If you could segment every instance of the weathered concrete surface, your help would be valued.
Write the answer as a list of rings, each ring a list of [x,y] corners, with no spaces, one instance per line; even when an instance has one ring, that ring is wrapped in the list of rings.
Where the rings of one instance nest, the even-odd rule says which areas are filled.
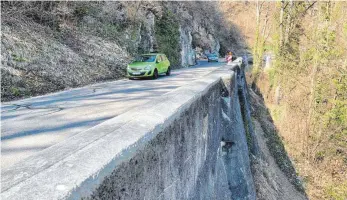
[[[255,193],[250,166],[246,135],[239,98],[239,78],[229,67],[219,69],[199,80],[193,82],[188,86],[181,87],[156,99],[150,104],[144,104],[140,110],[133,110],[111,119],[58,144],[46,149],[7,173],[2,179],[2,199],[78,199],[82,198],[93,199],[255,199]]]
[[[14,164],[31,156],[80,132],[88,129],[109,119],[126,112],[159,96],[191,82],[201,77],[222,66],[222,63],[207,63],[207,61],[200,61],[198,66],[172,71],[172,76],[162,76],[156,80],[122,80],[102,83],[98,84],[37,97],[22,100],[3,103],[1,105],[1,169],[11,168]]]

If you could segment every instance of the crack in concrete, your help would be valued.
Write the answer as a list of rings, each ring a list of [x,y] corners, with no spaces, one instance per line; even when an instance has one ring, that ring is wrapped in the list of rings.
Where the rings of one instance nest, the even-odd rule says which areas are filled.
[[[57,112],[64,110],[64,108],[56,106],[39,107],[32,107],[32,104],[13,104],[11,105],[16,107],[15,108],[3,111],[0,113],[12,112],[17,110],[21,108],[27,109],[30,110],[47,110],[52,109],[53,112],[47,114],[49,114]],[[45,115],[47,115],[46,113]]]

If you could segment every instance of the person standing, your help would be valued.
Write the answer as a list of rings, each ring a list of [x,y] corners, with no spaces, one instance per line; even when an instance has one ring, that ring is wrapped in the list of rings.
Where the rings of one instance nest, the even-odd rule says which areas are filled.
[[[229,52],[226,59],[228,65],[229,64],[232,62],[232,53],[230,50]]]

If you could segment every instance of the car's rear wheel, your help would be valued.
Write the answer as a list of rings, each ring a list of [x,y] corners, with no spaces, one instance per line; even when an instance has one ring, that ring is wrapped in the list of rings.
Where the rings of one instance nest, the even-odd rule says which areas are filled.
[[[158,72],[156,68],[153,73],[152,79],[157,79],[158,77]]]
[[[169,76],[171,75],[171,67],[169,66],[167,70],[166,75]]]

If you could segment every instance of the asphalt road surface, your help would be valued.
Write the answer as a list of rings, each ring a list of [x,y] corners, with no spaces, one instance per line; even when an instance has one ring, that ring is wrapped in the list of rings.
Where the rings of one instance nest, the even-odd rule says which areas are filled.
[[[161,76],[156,80],[129,80],[125,79],[111,82],[102,83],[37,97],[17,101],[2,103],[1,106],[1,168],[5,169],[22,160],[42,150],[62,141],[67,138],[136,107],[140,110],[143,103],[150,103],[151,99],[171,91],[179,87],[190,83],[198,78],[207,74],[226,63],[209,63],[205,61],[200,61],[198,66],[172,71],[171,77]]]

